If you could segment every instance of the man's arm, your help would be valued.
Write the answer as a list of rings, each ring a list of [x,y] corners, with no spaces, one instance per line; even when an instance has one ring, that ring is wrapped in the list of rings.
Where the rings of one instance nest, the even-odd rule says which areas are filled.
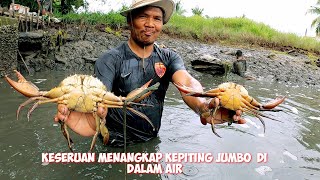
[[[172,79],[173,82],[179,85],[184,85],[191,88],[196,91],[202,92],[203,90],[203,88],[199,81],[198,81],[194,78],[185,70],[178,70],[173,74]],[[186,94],[182,92],[180,92],[185,103],[195,112],[199,115],[200,115],[205,112],[209,110],[208,109],[206,105],[206,99],[204,98],[188,96],[183,96]]]

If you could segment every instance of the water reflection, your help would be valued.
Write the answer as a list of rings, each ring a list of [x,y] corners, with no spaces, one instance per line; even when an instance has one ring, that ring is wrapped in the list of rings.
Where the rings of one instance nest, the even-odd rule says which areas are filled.
[[[247,88],[251,96],[262,102],[268,101],[279,95],[284,95],[288,97],[285,103],[279,106],[286,111],[275,113],[266,111],[266,114],[282,121],[282,123],[266,119],[266,133],[264,134],[260,121],[256,117],[244,116],[249,122],[245,125],[223,125],[217,126],[217,130],[223,138],[216,137],[211,131],[210,126],[201,125],[199,117],[188,108],[183,102],[178,91],[172,85],[168,89],[159,137],[149,142],[132,145],[127,148],[127,152],[159,152],[163,153],[182,152],[196,152],[211,153],[216,155],[220,152],[247,152],[252,154],[253,161],[245,164],[191,163],[183,162],[185,172],[181,174],[157,174],[153,175],[125,174],[125,164],[101,164],[97,163],[89,164],[41,164],[41,152],[69,152],[66,142],[60,131],[60,127],[55,125],[52,119],[56,111],[56,106],[51,104],[43,105],[34,111],[28,123],[26,116],[27,107],[22,112],[17,122],[15,112],[18,105],[27,99],[10,88],[5,81],[0,80],[0,164],[0,179],[42,179],[49,176],[53,179],[71,178],[104,179],[219,179],[320,179],[320,123],[319,119],[320,115],[320,91],[312,88],[294,87],[268,82],[246,81],[235,78],[231,80],[242,84]],[[55,86],[65,77],[73,73],[48,72],[46,73],[38,73],[31,77],[26,77],[31,81],[36,82],[40,89],[47,89]],[[75,142],[75,152],[86,152],[91,142],[91,138],[86,138],[70,133]],[[225,79],[221,77],[213,77],[209,75],[202,75],[197,77],[207,89],[217,86]],[[123,148],[113,148],[102,145],[101,141],[97,141],[96,152],[123,152]],[[257,163],[255,159],[258,152],[268,153],[268,163]],[[261,169],[266,171],[264,175],[260,173]],[[166,165],[165,161],[160,164]]]

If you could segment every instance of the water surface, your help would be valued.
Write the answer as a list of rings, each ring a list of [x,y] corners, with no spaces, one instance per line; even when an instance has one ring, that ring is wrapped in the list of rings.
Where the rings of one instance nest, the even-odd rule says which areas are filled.
[[[243,116],[248,120],[247,125],[217,125],[217,131],[223,138],[216,137],[212,132],[210,126],[203,126],[200,122],[198,116],[184,104],[177,90],[171,84],[167,93],[161,128],[158,137],[149,142],[136,144],[128,147],[127,152],[157,152],[164,153],[183,152],[187,153],[198,152],[217,154],[223,152],[233,152],[252,153],[253,160],[249,163],[235,163],[231,164],[213,163],[183,163],[185,173],[179,174],[157,174],[153,175],[125,174],[125,164],[101,164],[97,163],[87,164],[41,164],[41,152],[69,152],[66,141],[62,135],[59,126],[53,122],[53,117],[56,112],[56,105],[51,104],[43,105],[34,111],[29,122],[27,121],[26,114],[28,107],[23,110],[18,121],[16,119],[16,110],[20,103],[24,102],[26,98],[15,91],[2,79],[0,85],[0,179],[62,179],[66,178],[103,179],[227,179],[320,179],[320,91],[311,87],[306,88],[294,86],[288,86],[270,82],[247,81],[232,79],[245,86],[251,95],[261,102],[266,102],[280,95],[287,95],[287,100],[279,107],[285,111],[276,113],[268,112],[264,113],[281,121],[283,123],[265,119],[266,131],[264,135],[262,125],[257,118],[247,115]],[[46,72],[25,77],[35,83],[39,88],[44,90],[54,87],[65,77],[72,73]],[[75,142],[75,152],[85,152],[90,148],[91,138],[80,137],[72,132],[71,136]],[[224,80],[220,77],[213,78],[209,75],[202,75],[197,77],[207,89],[215,87]],[[98,140],[95,152],[123,152],[123,148],[113,148],[102,145]],[[258,152],[268,153],[268,163],[257,163],[255,157]]]

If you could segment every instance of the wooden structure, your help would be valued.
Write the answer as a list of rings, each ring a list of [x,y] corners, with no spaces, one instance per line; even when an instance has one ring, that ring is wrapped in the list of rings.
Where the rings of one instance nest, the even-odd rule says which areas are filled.
[[[44,22],[43,16],[40,16],[40,11],[39,9],[37,13],[35,12],[29,12],[29,8],[18,4],[11,4],[9,10],[5,10],[4,8],[0,7],[0,16],[4,16],[8,17],[15,18],[18,20],[19,24],[19,31],[25,32],[32,31],[39,28],[44,26],[45,20]]]

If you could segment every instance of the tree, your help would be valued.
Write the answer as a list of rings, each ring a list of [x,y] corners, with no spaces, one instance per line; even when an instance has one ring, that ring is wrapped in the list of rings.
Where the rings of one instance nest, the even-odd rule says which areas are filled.
[[[182,15],[187,11],[183,9],[182,5],[181,0],[180,0],[176,2],[175,13],[179,15]]]
[[[62,14],[66,14],[70,12],[74,12],[73,11],[72,5],[73,6],[76,8],[80,8],[79,7],[84,5],[84,0],[60,0],[61,2],[61,7],[60,12],[61,10]]]
[[[192,8],[192,11],[193,15],[197,15],[202,16],[203,10],[205,9],[201,8],[199,8],[198,6],[194,8]]]
[[[318,0],[316,4],[316,6],[311,6],[311,10],[310,8],[307,13],[318,15],[318,17],[312,21],[311,27],[314,27],[316,31],[316,35],[319,36],[320,36],[320,6],[319,8],[320,4],[320,0]]]
[[[34,0],[15,0],[15,2],[14,0],[15,4],[21,4],[21,5],[29,7],[31,11],[37,11],[38,9],[38,5],[36,1]],[[0,3],[2,7],[9,7],[9,6],[12,2],[12,0],[0,0]]]
[[[72,5],[73,6],[76,8],[78,8],[83,5],[85,0],[52,0],[53,6],[54,8],[58,8],[55,10],[61,12],[64,14],[66,14],[73,11]],[[29,10],[36,12],[38,9],[38,5],[35,0],[15,0],[16,5],[17,4],[20,4],[26,6],[27,6],[31,9]],[[2,8],[3,7],[9,7],[9,6],[12,2],[12,0],[0,0]]]

